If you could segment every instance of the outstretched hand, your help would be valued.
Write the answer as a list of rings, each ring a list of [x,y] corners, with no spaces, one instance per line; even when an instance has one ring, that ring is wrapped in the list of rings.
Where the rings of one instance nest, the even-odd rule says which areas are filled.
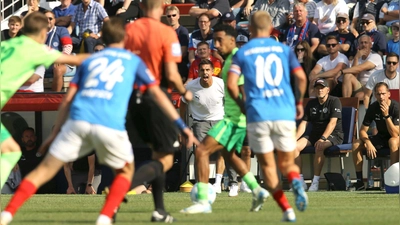
[[[183,133],[186,137],[187,143],[186,141],[186,146],[187,148],[191,148],[193,145],[194,144],[198,146],[200,143],[194,136],[191,130],[187,127],[182,131]]]

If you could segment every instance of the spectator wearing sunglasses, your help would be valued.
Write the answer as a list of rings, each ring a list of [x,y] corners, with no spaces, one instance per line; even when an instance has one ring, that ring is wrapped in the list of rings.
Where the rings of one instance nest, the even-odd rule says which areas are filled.
[[[349,18],[348,14],[344,13],[338,13],[336,16],[336,24],[337,30],[334,31],[329,33],[328,36],[334,36],[338,38],[339,42],[339,52],[347,56],[348,59],[353,58],[352,48],[354,47],[355,36],[348,30],[349,24]],[[323,39],[320,44],[318,48],[318,53],[322,55],[329,55],[328,50],[326,46],[326,39]]]
[[[372,95],[372,91],[376,84],[380,82],[384,82],[388,85],[389,89],[398,89],[399,87],[399,72],[396,71],[397,67],[398,67],[399,57],[400,56],[395,53],[390,53],[387,55],[386,62],[386,69],[378,70],[373,73],[369,78],[367,84],[365,85],[364,92],[364,99],[363,103],[364,103],[366,110],[369,106],[369,105],[376,101],[376,96]]]
[[[320,34],[324,36],[333,31],[336,29],[336,15],[341,12],[344,13],[348,13],[348,7],[347,7],[345,2],[341,0],[323,0],[318,3],[317,4],[314,15],[314,22],[318,27]]]
[[[336,75],[342,70],[349,66],[348,58],[343,54],[339,52],[339,41],[337,37],[332,35],[326,37],[326,46],[328,54],[319,60],[309,75],[310,84],[309,87],[309,95],[315,97],[314,88],[311,86],[319,79],[324,79],[329,85],[331,91],[331,95],[333,95],[336,88],[338,89],[337,93],[333,96],[341,97],[341,93],[342,79],[344,77],[339,77],[339,82],[336,81]]]
[[[183,80],[183,82],[185,82],[188,76],[188,71],[189,73],[188,66],[189,63],[188,54],[189,38],[188,29],[181,25],[179,21],[180,17],[180,12],[178,7],[171,5],[166,8],[166,15],[168,24],[174,29],[178,37],[178,39],[180,43],[182,55],[182,60],[178,65],[178,70]]]
[[[368,13],[366,15],[365,13],[361,19],[361,23],[363,31],[360,33],[360,37],[361,36],[365,34],[371,37],[372,45],[372,50],[382,56],[386,53],[386,38],[384,34],[377,30],[375,19],[375,18],[372,14]],[[355,42],[357,48],[357,46],[358,42]]]
[[[311,48],[307,41],[304,40],[300,42],[294,47],[295,51],[295,55],[296,55],[299,62],[307,76],[307,89],[308,91],[309,81],[309,76],[308,76],[316,64],[316,61],[312,53]],[[291,79],[291,86],[294,87],[295,83],[293,79]],[[307,91],[304,96],[306,98],[310,97],[309,96]]]

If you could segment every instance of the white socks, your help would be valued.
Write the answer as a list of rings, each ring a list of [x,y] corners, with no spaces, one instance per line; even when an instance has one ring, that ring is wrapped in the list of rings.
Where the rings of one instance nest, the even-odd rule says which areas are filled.
[[[318,176],[314,175],[313,179],[313,183],[316,182],[314,183],[319,183],[320,177],[321,176]]]
[[[223,175],[221,174],[216,174],[215,180],[215,184],[221,184],[222,179]]]

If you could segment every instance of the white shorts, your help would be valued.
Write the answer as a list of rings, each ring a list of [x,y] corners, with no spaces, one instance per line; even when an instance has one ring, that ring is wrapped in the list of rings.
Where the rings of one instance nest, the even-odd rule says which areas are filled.
[[[100,125],[93,124],[83,121],[79,121],[68,119],[63,126],[61,130],[50,147],[49,153],[63,162],[72,162],[86,155],[95,150],[100,164],[104,164],[114,169],[121,169],[128,163],[132,163],[134,158],[133,153],[132,146],[129,140],[127,132],[113,129]]]
[[[249,141],[250,146],[255,153],[267,153],[272,152],[275,148],[279,151],[288,152],[294,151],[296,147],[296,123],[293,121],[266,121],[262,122],[247,123],[247,129]]]

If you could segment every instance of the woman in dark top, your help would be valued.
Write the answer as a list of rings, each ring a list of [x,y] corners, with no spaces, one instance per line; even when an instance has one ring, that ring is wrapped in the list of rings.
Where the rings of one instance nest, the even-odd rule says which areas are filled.
[[[304,71],[307,76],[307,86],[309,83],[308,76],[309,74],[316,64],[316,60],[315,60],[311,51],[311,48],[307,41],[304,40],[298,43],[297,43],[294,49],[299,62],[301,65]],[[308,97],[308,93],[306,92],[304,97]],[[308,91],[308,86],[307,89]]]

